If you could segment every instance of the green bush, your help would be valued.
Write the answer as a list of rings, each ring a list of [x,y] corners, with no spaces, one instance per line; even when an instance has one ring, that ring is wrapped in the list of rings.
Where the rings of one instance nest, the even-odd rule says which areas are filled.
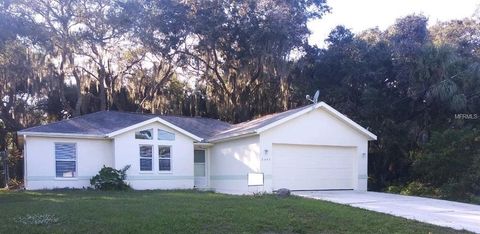
[[[388,186],[385,191],[385,192],[389,193],[393,193],[397,194],[401,193],[402,189],[402,187],[401,186],[391,185],[392,186]]]
[[[470,184],[453,180],[451,180],[441,186],[440,189],[442,197],[443,198],[451,200],[465,201],[468,202],[473,196],[470,192],[469,190]]]
[[[130,165],[126,165],[123,169],[119,170],[109,167],[103,166],[99,173],[90,180],[90,184],[96,189],[103,190],[127,190],[131,187],[123,181],[126,179],[126,172],[130,167]]]
[[[416,181],[414,181],[409,183],[409,184],[402,188],[400,194],[407,195],[421,196],[434,197],[438,197],[438,191],[439,190]]]
[[[440,198],[462,201],[469,201],[480,195],[480,131],[475,129],[449,129],[439,132],[433,132],[431,138],[423,148],[413,154],[415,161],[412,166],[412,174],[413,180],[418,182],[413,182],[407,185],[402,191],[410,195],[428,195],[433,194]]]

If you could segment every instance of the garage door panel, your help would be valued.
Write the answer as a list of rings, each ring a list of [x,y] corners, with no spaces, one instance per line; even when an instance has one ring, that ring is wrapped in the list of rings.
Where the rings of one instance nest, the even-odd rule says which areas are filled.
[[[353,189],[353,172],[354,156],[357,148],[353,147],[312,146],[298,145],[286,145],[274,144],[273,149],[273,181],[274,189],[285,188],[293,190],[310,190],[333,189]]]
[[[351,161],[350,156],[349,158],[345,158],[344,157],[343,162],[334,162],[333,163],[331,159],[327,159],[329,160],[327,165],[325,165],[325,157],[321,160],[310,160],[307,158],[301,157],[301,155],[297,156],[290,156],[293,157],[297,157],[297,160],[304,160],[309,162],[310,163],[306,164],[303,162],[294,161],[286,162],[284,163],[288,163],[288,165],[284,165],[283,163],[277,166],[280,168],[288,168],[297,167],[319,169],[350,169],[352,165],[352,163],[346,164],[346,160]]]
[[[315,177],[328,179],[339,178],[351,178],[352,174],[352,172],[351,168],[336,169],[332,169],[312,168],[307,169],[303,168],[302,171],[303,169],[302,175],[304,175],[311,178],[315,178]],[[282,176],[282,178],[286,178],[290,177],[294,178],[299,176],[294,176],[300,173],[292,173],[292,175],[288,176]],[[290,168],[275,168],[284,171],[294,170]]]

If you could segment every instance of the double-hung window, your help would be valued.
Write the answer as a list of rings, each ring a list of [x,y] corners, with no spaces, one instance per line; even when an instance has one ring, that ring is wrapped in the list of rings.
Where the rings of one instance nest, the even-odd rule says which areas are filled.
[[[151,145],[141,145],[140,148],[140,171],[152,171],[153,167],[152,159],[153,161],[153,146]]]
[[[56,177],[63,178],[72,178],[77,176],[76,167],[77,167],[76,162],[76,143],[55,143],[55,151],[56,173]]]
[[[171,147],[169,146],[160,146],[158,147],[159,163],[159,171],[171,171]]]

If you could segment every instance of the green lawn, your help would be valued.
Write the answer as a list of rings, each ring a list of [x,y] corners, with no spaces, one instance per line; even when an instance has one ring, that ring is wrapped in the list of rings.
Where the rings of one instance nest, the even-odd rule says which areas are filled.
[[[459,232],[453,230],[341,205],[296,197],[281,199],[271,195],[259,196],[233,196],[202,192],[188,191],[144,191],[112,192],[61,190],[57,191],[20,192],[0,191],[0,233],[452,233]],[[50,224],[31,224],[30,220],[24,221],[27,215],[41,216],[48,215],[52,219]]]

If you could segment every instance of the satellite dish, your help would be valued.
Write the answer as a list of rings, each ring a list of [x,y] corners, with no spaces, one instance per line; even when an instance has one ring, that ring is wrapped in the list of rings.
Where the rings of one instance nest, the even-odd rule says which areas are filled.
[[[320,92],[321,91],[317,90],[314,95],[313,101],[315,105],[316,104],[318,103],[318,100]]]
[[[309,96],[311,95],[306,95],[306,99],[310,101],[315,104],[319,103],[318,102],[318,100],[320,92],[318,89],[314,95],[313,99]]]

